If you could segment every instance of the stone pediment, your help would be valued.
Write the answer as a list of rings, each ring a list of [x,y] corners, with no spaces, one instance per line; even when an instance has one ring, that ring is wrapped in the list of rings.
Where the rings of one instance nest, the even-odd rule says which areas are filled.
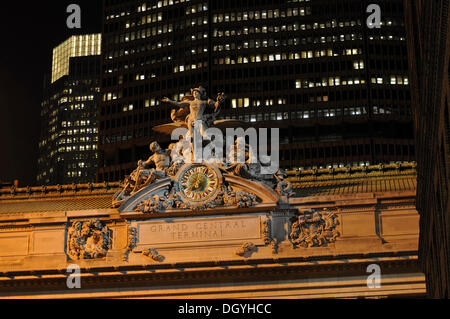
[[[118,209],[120,213],[129,212],[134,212],[148,214],[157,214],[184,211],[214,210],[219,208],[230,209],[240,208],[240,209],[264,207],[276,207],[281,198],[272,188],[260,181],[252,180],[222,172],[217,166],[208,164],[185,164],[176,175],[162,178],[132,194],[120,203]],[[124,197],[123,191],[116,194],[115,199]]]

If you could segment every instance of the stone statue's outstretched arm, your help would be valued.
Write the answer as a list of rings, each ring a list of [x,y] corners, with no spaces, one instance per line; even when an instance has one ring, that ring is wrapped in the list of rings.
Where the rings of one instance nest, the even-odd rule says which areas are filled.
[[[185,105],[184,103],[180,103],[176,101],[170,100],[170,99],[166,97],[162,99],[161,102],[169,103],[170,104],[177,107],[184,107]]]

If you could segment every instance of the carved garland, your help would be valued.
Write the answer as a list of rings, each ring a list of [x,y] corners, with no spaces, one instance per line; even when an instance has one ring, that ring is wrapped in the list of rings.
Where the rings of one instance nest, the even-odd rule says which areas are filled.
[[[132,250],[136,247],[137,241],[137,231],[136,227],[128,227],[127,230],[127,243],[128,243],[123,256],[123,261],[128,261],[128,257]]]
[[[315,211],[306,211],[301,213],[291,220],[291,231],[289,237],[294,247],[298,246],[306,248],[326,246],[330,243],[334,243],[340,234],[337,228],[339,224],[338,217],[335,212],[331,212],[325,209],[321,212]]]
[[[70,258],[74,260],[85,259],[93,259],[105,257],[111,246],[111,232],[108,227],[104,225],[99,219],[82,222],[78,221],[71,224],[67,232],[67,253]]]

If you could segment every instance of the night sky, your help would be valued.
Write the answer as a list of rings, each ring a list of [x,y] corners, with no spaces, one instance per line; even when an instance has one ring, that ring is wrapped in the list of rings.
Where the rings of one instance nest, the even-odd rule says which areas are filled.
[[[51,73],[51,67],[52,49],[72,35],[101,32],[101,18],[102,0],[61,0],[55,1],[47,0],[43,1],[14,1],[2,2],[2,11],[3,15],[0,21],[1,45],[0,56],[0,182],[10,182],[16,179],[19,180],[19,187],[24,187],[28,185],[35,185],[40,124],[40,106],[42,98],[44,76]],[[70,14],[66,12],[66,7],[72,3],[80,5],[82,14],[81,29],[68,29],[66,25],[67,18]]]

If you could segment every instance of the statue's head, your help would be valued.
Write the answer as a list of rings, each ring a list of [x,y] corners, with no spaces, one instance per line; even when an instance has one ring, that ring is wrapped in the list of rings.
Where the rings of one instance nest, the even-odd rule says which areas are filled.
[[[206,89],[201,86],[200,87],[192,89],[191,90],[191,95],[198,99],[204,99],[206,96]]]
[[[156,142],[152,142],[154,143],[151,143],[149,147],[150,151],[154,152],[158,152],[160,149],[160,147],[158,143]]]

